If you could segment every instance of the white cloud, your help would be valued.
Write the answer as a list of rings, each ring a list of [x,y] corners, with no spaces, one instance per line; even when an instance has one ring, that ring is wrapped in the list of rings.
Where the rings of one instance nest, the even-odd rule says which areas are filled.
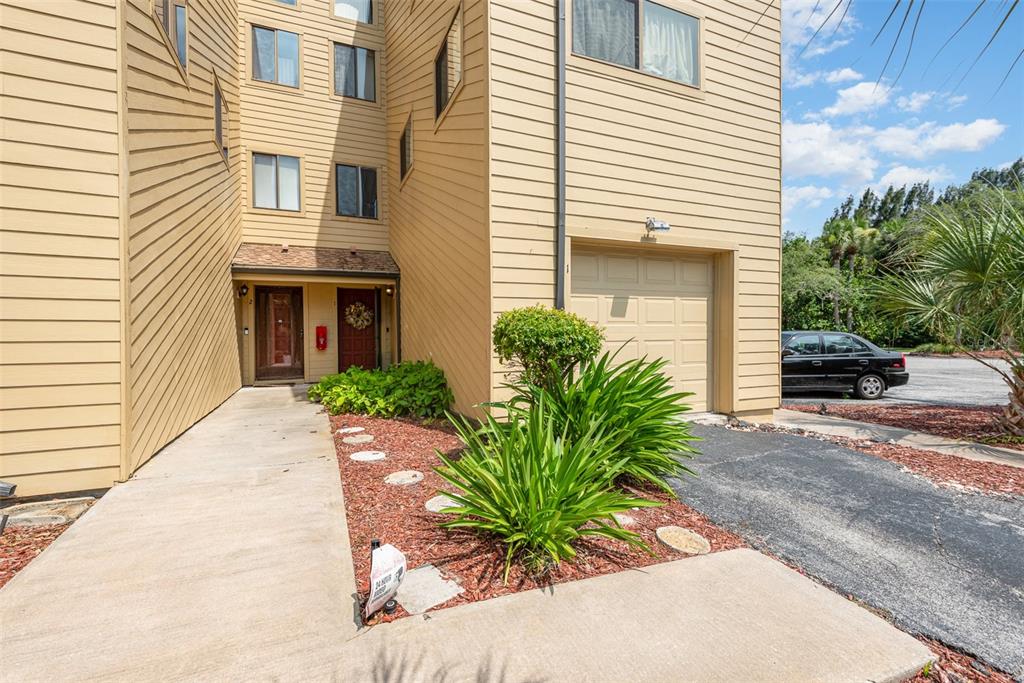
[[[913,167],[902,165],[897,165],[888,170],[876,183],[876,188],[883,190],[891,185],[897,187],[927,181],[934,185],[952,180],[954,176],[946,167],[941,165],[933,168]]]
[[[874,131],[870,142],[878,149],[886,153],[920,159],[936,153],[960,151],[977,151],[992,143],[1002,134],[1007,127],[996,119],[978,119],[969,123],[958,123],[942,126],[932,122],[926,122],[914,127],[896,126]]]
[[[889,102],[892,92],[891,88],[885,85],[864,81],[850,87],[839,90],[834,104],[822,110],[819,114],[826,117],[832,117],[872,111],[883,106]],[[808,115],[813,119],[814,114]]]
[[[849,43],[850,39],[858,24],[853,11],[848,11],[840,26],[839,21],[843,12],[835,12],[804,52],[800,54],[832,10],[819,0],[786,0],[781,3],[782,25],[782,61],[783,79],[788,87],[801,87],[814,84],[825,76],[824,72],[816,71],[808,73],[799,67],[799,61],[831,52]]]
[[[918,112],[928,104],[937,93],[933,92],[914,92],[907,96],[900,96],[897,100],[897,105],[901,110],[909,112]]]
[[[798,206],[804,206],[808,208],[814,208],[821,205],[823,201],[834,196],[833,190],[827,187],[811,185],[803,186],[785,186],[782,191],[782,207],[784,215]]]
[[[843,68],[831,71],[825,74],[824,81],[830,84],[834,84],[861,79],[864,75],[848,67]]]
[[[944,104],[950,109],[953,109],[960,106],[966,102],[969,96],[965,95],[954,95],[948,97],[944,100]]]
[[[824,122],[796,123],[788,120],[783,122],[782,136],[784,173],[790,177],[818,176],[823,177],[838,177],[850,183],[861,184],[868,182],[874,176],[878,163],[871,153],[869,146],[865,145],[855,129],[836,129]]]

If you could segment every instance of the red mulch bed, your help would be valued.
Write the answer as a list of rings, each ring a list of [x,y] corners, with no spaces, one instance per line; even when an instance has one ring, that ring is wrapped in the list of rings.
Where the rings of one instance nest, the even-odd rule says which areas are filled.
[[[640,534],[656,555],[652,556],[610,539],[589,538],[578,543],[576,561],[564,563],[543,576],[530,576],[514,563],[507,585],[503,584],[504,548],[498,541],[464,531],[448,531],[437,526],[446,516],[427,511],[423,505],[440,491],[452,490],[432,469],[441,463],[434,450],[456,451],[462,444],[446,424],[426,425],[409,420],[389,420],[356,415],[331,416],[340,468],[357,583],[363,602],[369,587],[370,541],[375,538],[394,545],[406,555],[408,569],[431,563],[465,589],[463,593],[438,607],[447,607],[531,589],[686,557],[661,545],[654,536],[656,527],[675,524],[694,530],[709,540],[713,552],[746,546],[741,537],[718,527],[697,511],[662,493],[649,490],[636,491],[639,495],[665,502],[663,507],[634,510],[629,513],[638,523],[630,529]],[[347,445],[336,432],[340,427],[362,426],[376,438],[371,444]],[[424,481],[412,486],[385,485],[383,477],[398,470],[416,470],[424,473]],[[388,459],[377,462],[354,462],[348,457],[358,450],[382,450]],[[400,607],[396,615],[381,618],[386,621],[406,615]]]
[[[873,406],[830,403],[814,404],[786,405],[787,408],[804,412],[830,415],[865,422],[887,425],[950,438],[981,442],[991,445],[1024,451],[1024,440],[1015,439],[1002,433],[996,419],[1003,409],[998,406],[927,406],[885,405]]]
[[[976,660],[941,643],[923,636],[917,638],[932,650],[938,659],[937,665],[933,665],[927,676],[922,672],[910,679],[909,683],[961,683],[965,681],[971,683],[1014,683],[1013,677],[1005,673],[977,663],[981,670],[972,665]]]
[[[8,582],[62,533],[71,525],[70,523],[52,525],[7,527],[0,538],[0,588]]]

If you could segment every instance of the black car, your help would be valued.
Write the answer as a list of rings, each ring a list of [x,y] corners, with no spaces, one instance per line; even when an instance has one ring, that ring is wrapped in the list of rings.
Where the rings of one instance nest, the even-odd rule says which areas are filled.
[[[784,331],[781,336],[782,358],[782,392],[811,391],[854,391],[857,397],[863,399],[879,399],[888,388],[908,384],[909,377],[903,353],[887,351],[854,334],[828,331]]]

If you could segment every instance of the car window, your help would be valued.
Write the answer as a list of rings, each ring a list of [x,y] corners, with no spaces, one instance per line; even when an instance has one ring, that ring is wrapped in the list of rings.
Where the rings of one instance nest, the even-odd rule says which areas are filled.
[[[847,335],[839,334],[824,334],[823,339],[826,354],[847,354],[868,351],[868,348],[864,344],[853,338]]]
[[[804,335],[796,335],[787,343],[786,348],[790,349],[798,355],[812,355],[821,353],[819,338],[818,334],[808,334]]]

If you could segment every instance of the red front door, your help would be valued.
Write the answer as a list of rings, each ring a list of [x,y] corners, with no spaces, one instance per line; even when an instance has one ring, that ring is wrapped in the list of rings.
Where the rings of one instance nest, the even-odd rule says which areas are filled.
[[[377,291],[372,289],[338,289],[339,370],[343,371],[354,365],[368,369],[378,367],[377,350],[377,342],[379,325],[377,299]]]

